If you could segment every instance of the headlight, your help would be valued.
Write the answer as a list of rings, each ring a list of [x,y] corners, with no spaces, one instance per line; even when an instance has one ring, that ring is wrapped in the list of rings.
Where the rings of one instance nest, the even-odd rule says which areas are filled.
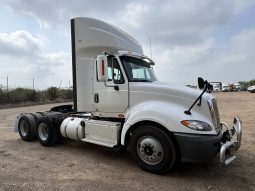
[[[188,127],[194,130],[203,131],[211,131],[212,129],[212,127],[207,123],[202,121],[196,120],[185,120],[181,122],[184,126]]]

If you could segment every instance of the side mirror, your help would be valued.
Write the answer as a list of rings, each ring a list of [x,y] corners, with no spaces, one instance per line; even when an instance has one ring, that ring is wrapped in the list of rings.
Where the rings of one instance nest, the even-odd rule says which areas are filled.
[[[107,56],[103,55],[98,55],[96,60],[97,62],[96,61],[97,65],[97,73],[98,81],[100,82],[104,82],[108,81],[108,67]]]
[[[199,77],[198,78],[198,85],[199,89],[203,89],[205,84],[205,82],[203,78]]]

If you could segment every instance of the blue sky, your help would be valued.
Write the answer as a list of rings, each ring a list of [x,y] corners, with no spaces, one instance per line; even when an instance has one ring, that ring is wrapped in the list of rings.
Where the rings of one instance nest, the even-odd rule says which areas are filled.
[[[254,52],[255,46],[255,0],[223,0],[219,1],[211,0],[200,1],[196,0],[158,0],[120,1],[110,0],[106,2],[91,0],[62,1],[58,0],[52,1],[47,0],[39,1],[11,0],[3,0],[0,4],[0,18],[1,22],[0,33],[0,84],[6,87],[6,77],[9,76],[9,87],[32,87],[32,78],[35,78],[35,85],[38,90],[50,86],[56,86],[67,87],[72,79],[71,68],[70,18],[79,16],[92,17],[100,19],[110,23],[126,31],[141,43],[145,54],[149,55],[149,36],[152,42],[152,49],[153,59],[156,63],[155,72],[160,80],[183,84],[196,84],[197,77],[201,76],[211,81],[221,81],[231,83],[246,80],[255,79],[255,56]]]

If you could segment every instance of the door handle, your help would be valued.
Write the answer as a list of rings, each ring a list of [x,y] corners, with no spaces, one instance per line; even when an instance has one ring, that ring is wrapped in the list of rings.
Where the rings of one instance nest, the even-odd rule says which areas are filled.
[[[94,95],[94,99],[95,103],[99,103],[99,97],[98,93],[95,93]]]
[[[119,86],[115,85],[114,88],[116,91],[119,91]]]

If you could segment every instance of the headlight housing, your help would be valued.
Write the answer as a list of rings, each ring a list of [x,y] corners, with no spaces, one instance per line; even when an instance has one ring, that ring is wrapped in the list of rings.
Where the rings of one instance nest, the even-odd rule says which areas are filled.
[[[202,121],[196,120],[185,120],[181,122],[182,124],[183,125],[190,128],[194,130],[203,131],[211,131],[212,129],[212,127],[207,123]]]

